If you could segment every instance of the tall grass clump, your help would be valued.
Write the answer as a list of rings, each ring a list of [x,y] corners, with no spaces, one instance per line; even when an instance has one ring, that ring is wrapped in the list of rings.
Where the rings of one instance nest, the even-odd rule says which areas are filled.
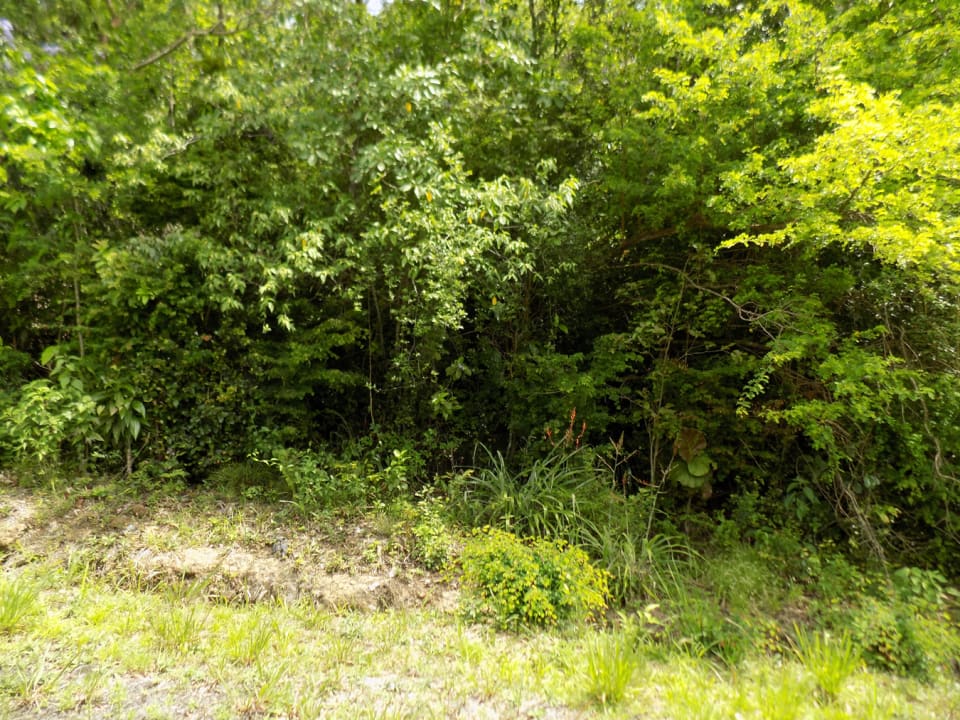
[[[862,663],[859,651],[849,633],[843,632],[834,636],[819,632],[809,633],[795,625],[794,654],[814,679],[819,690],[825,699],[833,702],[849,677],[860,668]]]
[[[520,470],[512,470],[501,453],[494,454],[482,447],[487,459],[484,466],[462,475],[451,484],[450,496],[461,520],[475,527],[490,525],[527,537],[561,538],[573,543],[578,542],[584,526],[595,513],[599,497],[608,491],[598,479],[590,460],[582,449],[553,448],[545,457],[536,459]]]
[[[623,632],[606,632],[595,634],[589,638],[579,660],[584,683],[584,690],[589,700],[605,707],[614,705],[623,701],[639,665],[639,655],[632,638]]]
[[[461,475],[452,482],[448,490],[453,511],[460,521],[475,527],[492,526],[520,536],[563,540],[586,551],[596,565],[607,573],[611,598],[623,605],[650,599],[682,600],[685,595],[686,577],[699,556],[683,539],[652,532],[657,490],[642,488],[627,496],[616,486],[608,467],[595,465],[595,455],[587,448],[557,444],[544,455],[517,470],[511,469],[503,455],[484,449],[486,464]]]
[[[11,633],[18,629],[23,623],[37,609],[39,592],[35,585],[22,577],[11,579],[7,577],[0,577],[0,633]]]

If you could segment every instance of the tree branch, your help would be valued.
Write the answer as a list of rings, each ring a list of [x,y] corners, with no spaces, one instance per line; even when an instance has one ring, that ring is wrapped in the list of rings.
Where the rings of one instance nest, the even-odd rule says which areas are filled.
[[[137,71],[142,69],[161,60],[174,52],[187,42],[197,37],[212,35],[217,34],[216,30],[223,29],[222,24],[218,22],[217,24],[205,30],[192,30],[188,32],[169,45],[157,51],[132,67],[132,71]]]
[[[264,17],[272,15],[275,11],[279,3],[275,2],[269,9],[261,11],[255,11],[245,16],[234,30],[228,30],[221,16],[215,24],[205,29],[194,29],[189,31],[169,45],[155,52],[143,60],[132,66],[131,70],[136,71],[140,70],[159,61],[173,53],[189,41],[198,37],[212,36],[217,37],[226,37],[238,34],[249,29],[258,15]]]

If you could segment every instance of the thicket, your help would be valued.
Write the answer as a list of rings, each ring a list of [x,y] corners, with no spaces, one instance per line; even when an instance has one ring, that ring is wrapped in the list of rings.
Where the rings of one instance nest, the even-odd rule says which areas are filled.
[[[795,0],[620,2],[392,2],[376,17],[356,3],[319,0],[56,2],[0,3],[0,443],[4,463],[64,464],[158,480],[202,480],[239,464],[305,509],[389,499],[424,485],[442,486],[465,519],[580,545],[608,571],[617,597],[679,591],[668,570],[704,542],[733,537],[766,552],[780,535],[802,547],[835,547],[854,562],[903,565],[947,579],[958,575],[960,403],[957,235],[960,200],[960,6],[947,0],[855,3]],[[855,628],[881,660],[906,615],[879,620],[864,609]]]

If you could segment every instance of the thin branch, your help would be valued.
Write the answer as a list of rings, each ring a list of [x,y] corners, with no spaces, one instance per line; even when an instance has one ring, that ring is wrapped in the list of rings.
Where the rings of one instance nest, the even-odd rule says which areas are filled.
[[[686,283],[700,291],[714,296],[724,301],[736,310],[739,319],[749,323],[756,323],[764,333],[773,340],[778,339],[764,325],[762,321],[767,316],[780,312],[791,312],[785,308],[763,312],[752,310],[719,291],[696,282],[688,272],[680,268],[663,263],[643,262],[635,262],[632,266],[647,267],[671,271],[683,278]],[[785,326],[780,326],[781,331]]]
[[[164,154],[162,157],[163,161],[188,149],[193,144],[203,139],[204,135],[195,135],[185,141],[180,145]]]
[[[212,35],[216,34],[217,30],[223,30],[222,24],[218,23],[205,30],[192,30],[188,32],[169,45],[157,51],[132,67],[132,71],[138,71],[161,60],[174,52],[187,42],[197,37]]]
[[[213,25],[205,29],[194,29],[189,31],[169,45],[155,52],[143,60],[132,66],[131,71],[137,71],[157,62],[172,54],[190,40],[200,37],[210,36],[222,38],[232,36],[248,30],[259,15],[261,19],[272,15],[276,10],[280,2],[274,2],[269,9],[261,11],[255,11],[245,16],[234,30],[227,30],[222,17]]]

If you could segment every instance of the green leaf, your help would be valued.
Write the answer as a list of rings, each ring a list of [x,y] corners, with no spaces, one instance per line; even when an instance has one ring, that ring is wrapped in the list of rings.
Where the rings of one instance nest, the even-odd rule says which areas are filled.
[[[706,453],[702,453],[689,461],[687,464],[687,470],[689,474],[695,477],[701,478],[709,475],[716,465],[710,456]]]
[[[42,365],[48,365],[59,353],[61,349],[59,345],[52,345],[44,349],[41,355],[40,361]]]
[[[687,464],[681,461],[674,465],[669,474],[668,477],[682,486],[692,489],[700,489],[708,483],[709,479],[707,476],[696,476],[690,473]]]

